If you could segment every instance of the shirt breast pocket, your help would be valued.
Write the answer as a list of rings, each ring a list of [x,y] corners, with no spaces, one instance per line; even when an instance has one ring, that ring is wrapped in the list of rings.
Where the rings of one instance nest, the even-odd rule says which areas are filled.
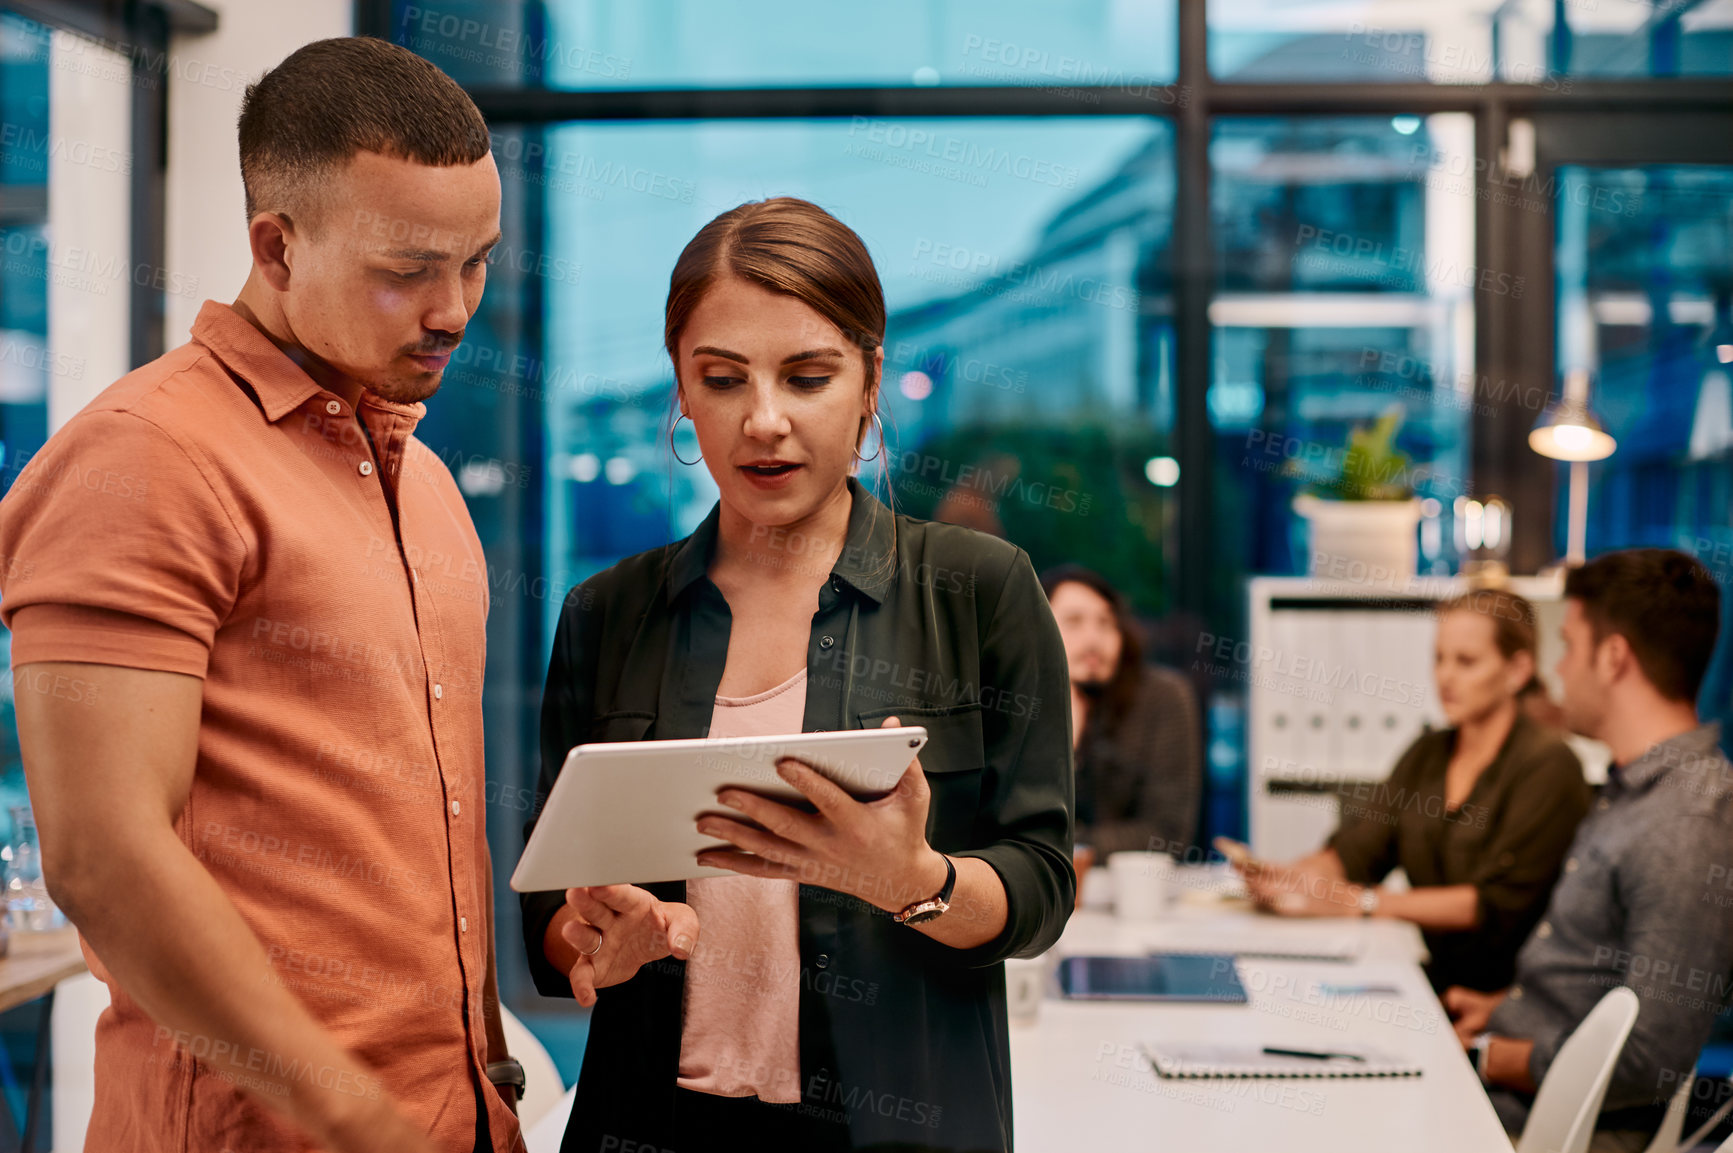
[[[928,740],[918,756],[931,793],[928,821],[928,839],[933,848],[946,853],[975,847],[972,842],[982,800],[985,765],[982,711],[978,703],[944,708],[879,708],[858,713],[858,723],[861,728],[877,728],[887,716],[896,716],[904,727],[921,726],[927,730]]]

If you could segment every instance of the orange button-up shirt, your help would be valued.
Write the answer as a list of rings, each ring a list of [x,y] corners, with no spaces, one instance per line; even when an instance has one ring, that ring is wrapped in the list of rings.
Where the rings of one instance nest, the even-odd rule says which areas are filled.
[[[472,1150],[476,1083],[487,1063],[484,999],[493,951],[491,871],[485,829],[482,691],[489,581],[483,551],[457,486],[439,458],[411,434],[425,409],[364,394],[358,409],[318,384],[230,307],[205,303],[189,343],[111,385],[49,440],[0,503],[0,557],[0,617],[12,630],[13,667],[41,661],[87,662],[193,674],[204,679],[196,772],[176,831],[237,907],[268,952],[268,968],[233,979],[289,987],[333,1036],[374,1070],[385,1091],[446,1150]],[[246,1092],[269,1054],[223,1053],[157,1026],[86,948],[85,953],[113,996],[96,1029],[96,1100],[86,1147],[108,1153],[245,1150],[249,1153],[302,1153],[313,1148],[306,1136]],[[489,1085],[484,1094],[495,1151],[522,1149],[516,1119]]]

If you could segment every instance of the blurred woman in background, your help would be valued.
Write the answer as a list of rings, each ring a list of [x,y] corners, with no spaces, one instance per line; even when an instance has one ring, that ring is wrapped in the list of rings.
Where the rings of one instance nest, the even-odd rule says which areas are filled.
[[[1098,574],[1082,566],[1066,565],[1045,572],[1042,580],[1065,646],[1069,670],[1076,787],[1076,836],[1080,869],[1121,850],[1162,851],[1182,858],[1195,835],[1203,780],[1201,729],[1196,694],[1180,673],[1145,664],[1136,626],[1123,595]]]
[[[1486,589],[1445,601],[1437,609],[1434,674],[1438,700],[1449,727],[1424,731],[1403,754],[1388,777],[1362,797],[1362,786],[1341,790],[1342,823],[1323,849],[1285,867],[1253,862],[1241,867],[1255,901],[1285,915],[1359,915],[1407,919],[1422,928],[1431,956],[1427,972],[1437,990],[1456,984],[1479,990],[1502,989],[1512,980],[1515,954],[1540,917],[1590,795],[1579,761],[1558,732],[1533,720],[1522,699],[1536,692],[1536,616],[1530,601],[1506,591]],[[1380,883],[1399,867],[1407,876],[1408,891],[1392,891]]]

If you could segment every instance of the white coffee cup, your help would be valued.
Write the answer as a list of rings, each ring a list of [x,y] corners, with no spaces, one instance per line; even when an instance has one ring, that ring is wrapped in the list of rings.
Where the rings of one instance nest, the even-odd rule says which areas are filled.
[[[1164,852],[1123,851],[1109,855],[1108,866],[1112,879],[1116,915],[1123,920],[1151,920],[1161,917],[1168,903],[1170,884],[1174,867],[1173,859]]]
[[[1041,1003],[1044,998],[1048,965],[1043,958],[1010,958],[1005,963],[1006,998],[1009,1019],[1016,1024],[1031,1024],[1037,1019]]]

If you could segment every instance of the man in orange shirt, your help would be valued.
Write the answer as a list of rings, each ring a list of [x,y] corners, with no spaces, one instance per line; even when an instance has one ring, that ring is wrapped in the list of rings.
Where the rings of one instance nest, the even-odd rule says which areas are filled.
[[[340,39],[304,46],[248,90],[238,126],[253,268],[233,306],[206,302],[187,344],[115,383],[56,433],[0,504],[1,617],[12,630],[19,732],[50,891],[78,927],[91,965],[113,996],[97,1027],[96,1105],[86,1147],[104,1152],[389,1153],[522,1150],[495,985],[481,707],[488,583],[484,553],[450,472],[411,433],[478,304],[499,226],[500,187],[485,123],[468,97],[434,66],[382,40]]]

